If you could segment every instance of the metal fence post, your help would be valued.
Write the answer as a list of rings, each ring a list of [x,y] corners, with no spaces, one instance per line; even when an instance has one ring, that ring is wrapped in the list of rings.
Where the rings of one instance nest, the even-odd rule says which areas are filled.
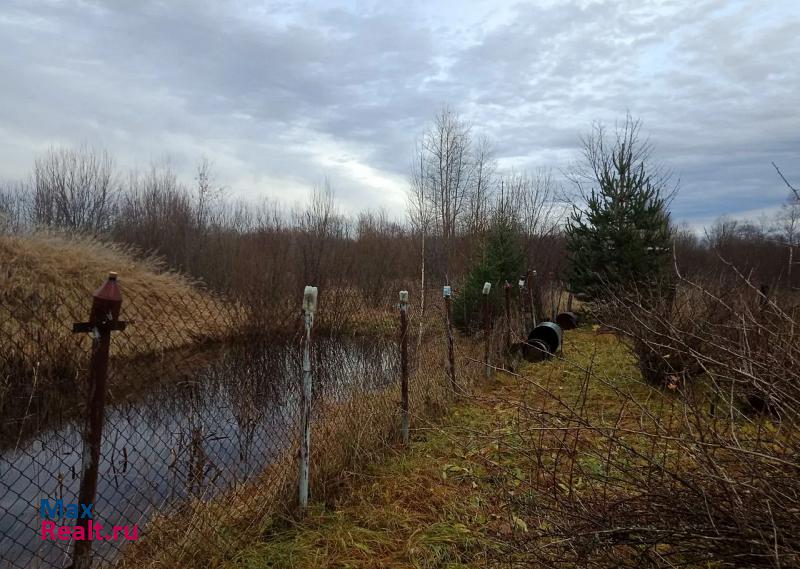
[[[482,294],[483,314],[485,353],[484,360],[486,377],[490,377],[492,373],[490,362],[491,338],[491,316],[490,311],[489,296],[491,288],[491,283],[485,282],[483,287]]]
[[[301,395],[301,432],[299,478],[299,504],[302,510],[306,510],[308,503],[309,485],[310,448],[311,412],[312,388],[311,366],[310,357],[311,337],[314,315],[316,310],[318,289],[312,286],[306,286],[304,292],[302,315],[304,320],[306,334],[305,339],[303,357],[303,381]]]
[[[96,496],[105,409],[105,403],[111,332],[125,329],[125,322],[119,321],[122,297],[117,281],[117,273],[110,272],[107,280],[93,295],[93,300],[88,322],[73,324],[73,333],[91,333],[92,339],[91,358],[88,382],[87,415],[83,436],[81,481],[79,491],[79,502],[86,510],[91,511],[91,517],[80,517],[76,523],[76,527],[82,527],[86,540],[75,540],[72,569],[89,569],[92,564],[92,546],[93,540],[89,538],[90,524],[96,513],[93,508]]]
[[[400,346],[401,368],[401,401],[402,423],[402,439],[404,444],[408,444],[410,439],[409,402],[408,367],[408,318],[407,314],[408,306],[408,291],[399,291],[400,327]]]
[[[446,326],[448,347],[448,370],[452,389],[455,394],[457,388],[455,367],[454,346],[452,328],[451,305],[452,290],[450,286],[447,285],[443,287],[443,294],[445,305]]]

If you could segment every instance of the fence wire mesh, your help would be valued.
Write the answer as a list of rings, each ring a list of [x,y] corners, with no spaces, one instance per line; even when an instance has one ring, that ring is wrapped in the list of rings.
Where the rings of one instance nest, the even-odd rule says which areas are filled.
[[[296,504],[303,340],[299,301],[262,303],[217,297],[194,288],[180,296],[138,294],[121,280],[124,297],[120,319],[129,322],[125,330],[113,332],[96,497],[92,513],[96,536],[107,537],[120,525],[116,539],[96,539],[92,546],[92,565],[136,566],[154,562],[191,566],[192,549],[199,544],[241,539],[262,520]],[[92,289],[69,291],[34,285],[0,292],[0,410],[0,564],[4,567],[68,567],[72,562],[73,540],[43,539],[48,506],[77,503],[85,452],[82,438],[87,418],[87,374],[92,345],[91,334],[72,333],[72,324],[87,319],[92,301]],[[399,439],[401,373],[397,290],[367,298],[355,290],[333,287],[321,291],[311,344],[313,379],[311,456],[311,491],[313,499],[324,499],[333,479]],[[442,296],[429,291],[425,315],[420,314],[421,294],[411,291],[408,334],[411,424],[443,409],[451,397]],[[57,525],[74,525],[75,520],[62,518]]]

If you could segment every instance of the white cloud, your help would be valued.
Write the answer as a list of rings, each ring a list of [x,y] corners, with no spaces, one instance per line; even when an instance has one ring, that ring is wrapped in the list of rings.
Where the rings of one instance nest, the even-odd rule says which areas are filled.
[[[674,205],[676,218],[693,221],[776,206],[786,195],[768,163],[774,159],[792,179],[800,179],[800,117],[795,108],[800,85],[800,42],[796,33],[800,17],[795,1],[588,1],[513,3],[484,2],[398,3],[347,1],[317,4],[239,0],[217,5],[184,0],[127,2],[66,0],[58,2],[5,1],[0,7],[0,75],[0,176],[23,177],[39,151],[51,144],[88,144],[107,147],[123,165],[142,164],[167,153],[187,179],[202,154],[214,161],[218,181],[242,196],[269,195],[291,199],[328,175],[346,207],[402,207],[412,141],[445,102],[462,111],[479,130],[494,138],[501,164],[519,168],[543,166],[562,167],[576,154],[580,136],[596,118],[612,124],[629,110],[642,119],[658,154],[682,180],[682,191]]]

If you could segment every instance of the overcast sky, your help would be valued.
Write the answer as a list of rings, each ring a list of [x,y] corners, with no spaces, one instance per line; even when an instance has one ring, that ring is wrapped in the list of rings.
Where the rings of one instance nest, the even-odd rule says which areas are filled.
[[[563,168],[577,156],[579,139],[596,119],[612,125],[629,111],[641,120],[658,156],[680,177],[680,193],[673,205],[675,217],[699,227],[722,214],[753,217],[776,209],[788,194],[769,164],[772,160],[800,184],[800,2],[796,0],[584,1],[528,2],[292,2],[167,0],[69,1],[0,0],[0,178],[26,177],[36,155],[51,146],[87,144],[108,149],[122,167],[143,166],[166,155],[188,182],[201,155],[213,161],[216,181],[242,196],[268,195],[289,201],[302,200],[312,185],[328,176],[344,208],[402,207],[413,142],[444,103],[452,106],[494,142],[501,167],[522,170],[540,167]]]

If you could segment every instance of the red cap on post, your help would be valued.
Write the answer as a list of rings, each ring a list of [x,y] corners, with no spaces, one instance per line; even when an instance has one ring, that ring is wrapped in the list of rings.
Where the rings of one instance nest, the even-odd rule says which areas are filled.
[[[107,281],[93,294],[93,302],[90,317],[90,322],[97,323],[104,321],[109,313],[111,314],[111,319],[115,321],[119,319],[122,301],[122,295],[118,284],[116,272],[110,272]]]

